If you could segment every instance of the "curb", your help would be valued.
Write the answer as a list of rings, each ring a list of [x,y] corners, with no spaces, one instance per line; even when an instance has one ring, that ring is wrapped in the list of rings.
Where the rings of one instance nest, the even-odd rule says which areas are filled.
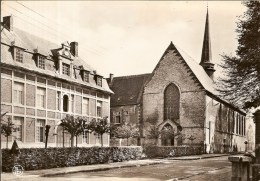
[[[198,157],[200,156],[196,157],[188,157],[186,158],[182,157],[178,157],[166,158],[169,160],[185,160],[183,161],[188,160],[195,160],[204,159],[213,158],[217,157],[230,156],[230,154],[224,154],[222,155],[216,155],[212,156]]]
[[[81,170],[62,172],[50,174],[43,174],[39,176],[42,177],[49,177],[61,175],[68,174],[70,174],[84,172],[94,172],[105,171],[115,169],[124,168],[135,167],[146,166],[159,164],[163,164],[165,162],[156,162],[152,163],[145,163],[130,165],[114,166],[112,167],[98,168]]]

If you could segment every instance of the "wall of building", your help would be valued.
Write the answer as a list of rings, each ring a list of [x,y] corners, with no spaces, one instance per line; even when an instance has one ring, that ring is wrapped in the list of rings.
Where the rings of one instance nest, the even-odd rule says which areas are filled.
[[[18,117],[23,120],[22,141],[18,141],[18,147],[44,147],[44,142],[37,142],[37,132],[36,128],[38,119],[44,120],[46,125],[51,125],[49,136],[48,146],[54,147],[59,146],[57,142],[57,129],[60,123],[60,120],[68,114],[76,116],[83,116],[89,119],[97,118],[97,101],[102,101],[102,117],[106,116],[110,117],[109,113],[110,109],[110,102],[109,95],[94,90],[82,85],[53,78],[46,76],[28,72],[21,69],[7,68],[2,67],[1,82],[1,113],[8,112],[5,116],[10,116],[15,124],[15,118]],[[100,145],[100,138],[96,135],[92,134],[88,136],[89,141],[84,141],[81,134],[78,139],[78,146],[87,146]],[[14,92],[13,88],[15,83],[19,83],[23,85],[23,104],[15,104],[14,99]],[[45,91],[45,106],[40,108],[37,104],[37,87],[43,88]],[[68,113],[63,111],[63,102],[62,98],[65,94],[70,98],[68,103],[69,107]],[[82,103],[83,98],[87,98],[89,101],[89,114],[84,114]],[[103,139],[104,141],[104,145],[109,146],[109,135],[104,135]],[[12,137],[9,138],[9,147],[11,147],[13,141],[16,133],[14,132]],[[2,147],[6,147],[6,138],[2,135]],[[66,146],[69,146],[69,136],[65,136],[68,137]],[[58,94],[62,95],[58,100]],[[74,95],[74,101],[72,98]]]
[[[245,151],[245,146],[244,142],[247,140],[246,136],[247,134],[246,130],[247,126],[247,122],[244,115],[225,105],[206,95],[206,110],[205,135],[206,133],[205,142],[207,145],[207,152],[214,153],[218,152],[220,153],[233,151],[237,150],[238,151]]]
[[[140,104],[136,105],[131,105],[121,106],[111,107],[111,122],[114,124],[118,125],[118,126],[125,123],[135,124],[135,125],[139,126],[140,130],[142,129],[141,127],[142,125],[140,121],[143,119],[141,119],[142,115],[142,108]],[[110,142],[111,146],[117,146],[121,145],[122,146],[126,146],[127,144],[127,143],[126,139],[123,139],[111,138]],[[128,144],[131,145],[138,145],[139,143],[137,140],[137,138],[130,138]],[[120,116],[121,123],[120,124],[116,122],[116,117],[119,116]]]
[[[146,121],[157,114],[157,124],[160,125],[164,124],[165,121],[163,117],[164,113],[164,90],[170,83],[174,83],[179,89],[180,93],[180,114],[179,119],[175,121],[182,126],[182,132],[187,138],[192,136],[197,138],[191,141],[188,139],[184,139],[183,142],[185,144],[200,144],[204,139],[204,135],[203,128],[204,130],[205,110],[205,93],[195,77],[194,76],[189,68],[183,60],[180,55],[173,50],[169,50],[158,64],[155,70],[154,69],[154,74],[150,82],[145,86],[143,98],[143,118],[144,122],[145,130],[149,129],[150,124]]]

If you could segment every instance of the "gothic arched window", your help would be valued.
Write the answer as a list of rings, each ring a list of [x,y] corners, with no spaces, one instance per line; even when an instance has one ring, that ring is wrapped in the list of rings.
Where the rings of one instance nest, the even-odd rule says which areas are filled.
[[[180,97],[180,93],[178,88],[175,84],[171,84],[167,86],[164,93],[164,120],[170,120],[179,119],[179,113]]]

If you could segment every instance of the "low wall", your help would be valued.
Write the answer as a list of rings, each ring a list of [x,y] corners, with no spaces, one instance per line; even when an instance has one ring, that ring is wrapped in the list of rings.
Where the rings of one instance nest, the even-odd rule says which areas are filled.
[[[147,157],[151,158],[160,157],[174,157],[192,155],[198,155],[202,154],[203,150],[204,149],[200,146],[175,146],[177,147],[169,146],[147,146],[144,151],[147,156]]]
[[[10,172],[15,164],[19,164],[26,170],[33,170],[54,168],[84,165],[99,164],[103,163],[116,162],[120,162],[128,160],[136,160],[141,158],[143,151],[142,147],[134,146],[136,147],[92,147],[70,148],[46,148],[48,149],[40,148],[26,148],[20,149],[20,154],[16,157],[14,163],[14,156],[11,154],[9,149],[2,149],[2,168],[3,172]]]

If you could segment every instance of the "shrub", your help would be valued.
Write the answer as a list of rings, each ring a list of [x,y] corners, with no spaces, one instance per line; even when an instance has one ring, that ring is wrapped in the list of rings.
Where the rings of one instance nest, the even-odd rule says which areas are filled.
[[[203,148],[200,146],[147,146],[144,151],[147,156],[147,157],[151,158],[160,157],[174,157],[192,155],[198,155],[202,153]]]
[[[70,148],[46,148],[48,149],[40,148],[24,148],[20,149],[20,153],[17,157],[15,163],[20,165],[26,170],[33,170],[54,168],[84,165],[99,164],[103,163],[118,162],[129,160],[136,160],[141,158],[143,153],[142,147],[135,146],[137,147],[92,147]],[[14,162],[14,158],[8,149],[2,149],[2,170],[5,172],[11,172]]]

